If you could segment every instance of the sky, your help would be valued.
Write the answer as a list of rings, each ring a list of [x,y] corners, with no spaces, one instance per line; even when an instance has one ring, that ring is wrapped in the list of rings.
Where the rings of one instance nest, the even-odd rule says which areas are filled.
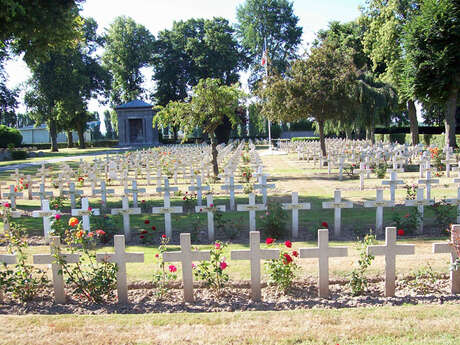
[[[105,28],[109,26],[117,16],[124,15],[133,18],[136,22],[145,26],[156,36],[159,31],[171,28],[174,21],[185,20],[192,18],[205,18],[222,17],[226,18],[232,23],[236,23],[236,8],[246,0],[86,0],[82,7],[81,16],[86,17],[93,17],[99,25],[98,33],[103,33]],[[364,4],[364,0],[294,0],[294,13],[299,19],[298,25],[303,28],[303,47],[312,41],[317,31],[326,28],[329,22],[334,21],[348,22],[360,16],[358,6]],[[26,82],[30,76],[30,72],[21,58],[15,58],[5,65],[9,78],[6,86],[12,88]],[[89,110],[102,112],[103,108],[95,100],[89,103]],[[148,69],[144,71],[146,81],[145,86],[151,87],[151,73]],[[22,104],[18,110],[24,113],[25,109]],[[246,78],[243,73],[242,78]]]

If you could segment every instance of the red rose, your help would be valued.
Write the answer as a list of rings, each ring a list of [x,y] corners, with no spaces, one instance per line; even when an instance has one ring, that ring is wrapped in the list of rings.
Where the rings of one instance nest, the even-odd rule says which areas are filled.
[[[285,245],[287,248],[291,248],[292,246],[292,242],[288,240],[286,242],[285,240]]]
[[[294,257],[298,257],[298,252],[297,251],[293,251],[292,254]]]
[[[148,231],[145,230],[141,231],[141,234],[146,234],[147,232]]]
[[[328,223],[326,222],[322,222],[321,225],[326,228],[328,228]]]
[[[153,226],[150,228],[154,231],[157,229],[155,228],[157,227]]]
[[[283,263],[286,265],[292,262],[293,260],[291,256],[288,254],[286,253],[282,255],[284,256]]]
[[[155,258],[159,258],[159,254],[155,254]]]
[[[7,208],[11,207],[10,206],[10,204],[6,202],[5,204],[4,202],[4,207]]]
[[[274,241],[274,239],[269,237],[269,238],[266,239],[266,244],[269,245],[273,243]]]
[[[164,234],[163,233],[162,238],[166,238],[166,235]]]
[[[169,265],[169,271],[172,272],[176,272],[177,270],[177,268],[173,265]]]
[[[106,234],[106,232],[100,229],[98,230],[96,230],[96,234],[100,236],[102,236]]]
[[[221,270],[225,270],[223,269],[227,268],[228,264],[227,266],[227,263],[224,261],[220,263],[220,266]]]
[[[398,229],[397,234],[399,236],[404,236],[405,235],[405,231],[402,229]]]
[[[145,220],[144,223],[145,224],[149,224],[151,222],[149,220]]]
[[[144,239],[145,236],[144,235],[140,235],[140,238],[143,239]]]

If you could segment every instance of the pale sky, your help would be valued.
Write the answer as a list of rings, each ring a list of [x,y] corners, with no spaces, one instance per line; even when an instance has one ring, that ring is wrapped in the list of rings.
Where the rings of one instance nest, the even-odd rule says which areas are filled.
[[[236,23],[236,8],[245,1],[243,0],[108,0],[88,0],[83,4],[82,17],[93,17],[98,23],[100,32],[110,25],[117,16],[124,15],[131,17],[137,22],[145,26],[156,36],[159,31],[171,28],[174,21],[195,18],[203,18],[222,17],[226,18],[232,23]],[[358,6],[364,4],[364,0],[294,0],[294,13],[299,19],[298,25],[303,27],[303,44],[311,42],[316,32],[320,29],[326,28],[329,22],[335,20],[343,22],[351,21],[359,16]],[[7,84],[11,89],[23,83],[30,77],[30,72],[20,57],[6,63],[6,70],[9,76]],[[92,101],[89,106],[91,111],[97,110],[102,112],[103,108],[100,107],[97,101]],[[151,87],[151,74],[147,69],[145,72],[146,86]],[[19,111],[24,112],[25,108],[21,105]]]

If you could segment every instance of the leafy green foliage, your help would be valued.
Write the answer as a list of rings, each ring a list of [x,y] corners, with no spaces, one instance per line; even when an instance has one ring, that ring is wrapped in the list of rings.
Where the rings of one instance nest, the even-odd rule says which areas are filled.
[[[267,210],[264,215],[260,216],[260,223],[265,235],[269,237],[279,238],[283,238],[286,234],[286,228],[285,226],[288,218],[287,211],[282,209],[281,203],[270,199],[267,203]]]
[[[166,268],[166,264],[163,259],[163,255],[167,249],[167,245],[170,239],[165,236],[161,238],[161,242],[159,248],[159,253],[155,255],[156,260],[158,260],[158,267],[157,271],[153,275],[153,282],[155,285],[156,290],[155,292],[158,299],[161,299],[165,297],[169,290],[169,283],[177,278],[175,265],[169,265],[168,270]]]
[[[226,259],[223,255],[223,250],[227,245],[219,241],[216,241],[214,247],[210,252],[210,261],[203,261],[195,267],[193,271],[196,278],[200,280],[204,280],[207,286],[217,291],[219,291],[229,279],[229,277],[225,270],[228,266],[226,262]]]
[[[290,251],[291,245],[291,241],[285,241],[284,246],[280,245],[280,254],[278,258],[270,260],[265,262],[265,269],[268,274],[269,278],[268,283],[275,286],[283,292],[287,292],[292,285],[297,273],[300,268],[295,261],[295,259],[298,255],[297,251]],[[266,243],[270,246],[274,246],[275,240],[271,238],[267,238]]]
[[[356,248],[358,250],[360,258],[359,258],[357,263],[358,267],[354,268],[351,273],[350,278],[349,285],[354,296],[362,295],[366,292],[368,285],[368,281],[366,276],[366,272],[368,268],[371,264],[375,257],[371,255],[367,254],[367,247],[376,243],[376,237],[371,232],[365,235],[363,239],[357,243]]]
[[[5,126],[6,125],[0,125],[0,147],[5,148],[9,146],[7,145],[13,143],[15,147],[21,145],[22,141],[22,134],[17,129]]]
[[[243,4],[237,7],[237,34],[243,47],[248,51],[251,62],[251,71],[250,84],[254,85],[256,81],[261,80],[264,74],[264,69],[260,64],[264,48],[264,40],[266,40],[266,47],[268,59],[268,67],[275,73],[284,73],[288,67],[289,61],[297,57],[297,48],[301,42],[302,28],[297,26],[299,19],[294,15],[292,2],[285,0],[248,0]]]
[[[110,94],[110,98],[113,105],[118,105],[124,102],[128,102],[140,97],[144,91],[141,85],[144,80],[140,69],[149,65],[152,60],[155,39],[148,29],[142,25],[135,22],[131,17],[121,16],[116,18],[109,28],[104,38],[106,42],[103,58],[104,64],[111,73],[113,77]]]

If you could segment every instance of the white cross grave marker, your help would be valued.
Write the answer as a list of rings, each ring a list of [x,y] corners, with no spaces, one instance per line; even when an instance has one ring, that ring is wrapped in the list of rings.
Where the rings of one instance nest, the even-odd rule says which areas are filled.
[[[196,176],[196,186],[190,186],[188,189],[193,192],[194,191],[196,191],[197,195],[197,204],[198,206],[202,206],[202,191],[206,191],[210,190],[210,187],[208,186],[204,186],[202,185],[201,176]]]
[[[329,247],[328,243],[329,239],[329,233],[328,229],[318,229],[318,247],[312,248],[299,248],[300,258],[319,258],[319,287],[318,289],[319,293],[319,297],[326,298],[329,296],[329,257],[344,257],[348,256],[348,247]]]
[[[76,207],[76,195],[81,195],[84,193],[80,190],[76,190],[75,187],[75,183],[73,182],[72,181],[69,185],[69,190],[63,190],[63,194],[65,195],[69,195],[71,203],[71,209],[75,209]]]
[[[42,209],[38,211],[33,211],[31,216],[37,218],[42,217],[43,221],[43,226],[44,232],[45,242],[49,242],[49,234],[51,230],[51,228],[50,217],[56,214],[56,210],[50,210],[49,204],[49,200],[43,200],[41,201],[42,205]]]
[[[107,194],[114,194],[114,189],[106,189],[106,183],[105,181],[101,181],[100,185],[100,189],[96,189],[95,192],[96,193],[101,195],[101,203],[103,207],[106,207],[107,205]]]
[[[214,213],[217,211],[225,212],[225,205],[214,205],[213,201],[213,197],[210,193],[208,196],[207,194],[207,205],[206,207],[202,206],[195,206],[196,213],[197,212],[206,212],[207,214],[208,226],[208,235],[209,241],[214,241],[215,236],[214,223]]]
[[[393,201],[384,200],[383,197],[383,190],[381,189],[377,189],[376,192],[376,200],[374,201],[366,201],[364,202],[364,206],[365,208],[376,207],[376,230],[377,234],[381,234],[383,231],[383,213],[384,207],[394,207],[394,204],[395,205]]]
[[[9,193],[6,193],[2,195],[10,199],[11,207],[11,208],[15,209],[16,207],[16,199],[18,196],[21,197],[23,196],[23,193],[15,192],[15,188],[14,185],[10,185],[10,189]]]
[[[427,199],[430,200],[431,198],[431,185],[433,184],[437,184],[439,183],[439,179],[432,179],[431,176],[431,171],[427,170],[426,173],[426,179],[419,179],[418,182],[420,184],[424,184],[426,185],[427,193]]]
[[[71,212],[72,216],[81,216],[83,220],[83,229],[87,232],[91,231],[90,230],[90,218],[88,218],[92,215],[98,215],[100,214],[99,209],[90,209],[89,205],[88,198],[82,198],[81,201],[82,205],[82,209],[71,209]]]
[[[292,192],[292,203],[282,203],[282,209],[287,210],[292,210],[292,237],[297,239],[298,235],[298,216],[299,210],[306,210],[311,208],[311,204],[309,203],[299,203],[298,200],[298,192]]]
[[[249,197],[249,204],[244,205],[241,204],[237,205],[237,211],[249,211],[249,217],[250,231],[255,231],[256,229],[256,211],[263,211],[267,209],[267,206],[264,204],[256,204],[255,201],[255,194],[250,192]]]
[[[344,208],[353,208],[353,204],[352,202],[342,201],[341,196],[341,191],[339,190],[335,190],[334,193],[334,201],[332,202],[323,202],[322,204],[322,208],[327,208],[325,209],[334,208],[334,236],[338,237],[339,235],[340,237],[341,227],[341,209]]]
[[[260,179],[259,184],[255,184],[254,187],[254,189],[260,189],[262,194],[263,200],[263,204],[266,204],[267,202],[267,189],[271,189],[275,188],[275,184],[267,184],[267,176],[262,174],[260,177]]]
[[[40,200],[44,200],[48,198],[49,197],[53,197],[53,192],[46,192],[45,189],[45,185],[42,183],[41,182],[39,192],[33,192],[32,195],[35,196],[39,196],[40,198]]]
[[[171,207],[170,202],[170,196],[169,191],[177,190],[177,187],[169,187],[169,181],[165,178],[165,187],[162,189],[156,191],[165,191],[164,198],[164,207],[152,207],[152,214],[164,214],[165,222],[165,231],[167,238],[171,238],[172,236],[171,217],[171,213],[182,213],[183,211],[182,206]]]
[[[241,185],[235,185],[234,182],[234,177],[231,175],[228,180],[228,184],[226,185],[221,186],[221,189],[224,190],[228,190],[230,195],[230,210],[235,210],[235,190],[239,190],[243,188],[243,186]]]
[[[138,194],[141,193],[145,193],[147,189],[143,188],[138,188],[137,185],[137,181],[133,180],[135,181],[132,181],[132,187],[131,189],[127,189],[127,188],[124,190],[125,194],[132,194],[133,196],[133,207],[137,208],[138,206]]]
[[[398,185],[403,184],[405,183],[401,180],[397,180],[397,172],[393,171],[390,174],[390,180],[386,180],[382,181],[382,185],[389,185],[390,187],[390,200],[393,202],[395,202],[395,193],[397,186]]]
[[[385,296],[390,297],[394,296],[395,292],[396,266],[396,255],[413,255],[415,252],[415,246],[411,244],[401,245],[396,244],[396,227],[386,227],[386,240],[385,245],[374,245],[368,246],[367,251],[367,255],[380,256],[385,256]]]
[[[137,207],[131,208],[129,208],[129,202],[127,197],[123,197],[122,200],[122,208],[111,209],[111,213],[112,215],[116,215],[121,214],[123,218],[123,225],[124,233],[128,241],[131,237],[130,220],[130,215],[133,214],[141,214],[141,209]]]
[[[96,253],[96,260],[99,262],[107,262],[116,263],[118,268],[117,271],[117,288],[118,302],[121,304],[128,304],[128,293],[127,276],[126,263],[130,262],[139,263],[144,263],[144,253],[135,252],[127,253],[125,250],[125,236],[121,235],[114,235],[114,245],[115,253]]]
[[[202,261],[210,259],[210,251],[192,251],[190,233],[180,233],[180,243],[181,251],[169,252],[163,252],[163,260],[166,262],[181,262],[182,266],[182,274],[184,290],[184,302],[193,302],[193,278],[192,265],[193,261]]]
[[[417,206],[417,210],[419,214],[421,219],[420,220],[418,232],[420,234],[424,233],[423,232],[423,224],[424,210],[424,206],[426,206],[433,205],[434,201],[432,200],[425,200],[424,197],[424,188],[422,187],[418,187],[417,190],[416,200],[405,200],[405,205],[408,206]]]
[[[454,239],[455,235],[460,237],[460,225],[452,225],[451,232],[451,242],[439,243],[433,243],[433,253],[447,253],[451,254],[451,264],[454,263],[457,258],[457,253],[453,245],[456,241]],[[456,294],[460,293],[460,269],[455,270],[450,270],[451,288],[451,293]]]
[[[251,231],[249,235],[250,250],[231,250],[231,260],[249,260],[251,269],[251,294],[252,300],[257,301],[261,300],[261,260],[266,260],[277,259],[279,256],[279,249],[260,249],[260,232],[256,231]]]
[[[64,288],[64,282],[62,272],[62,267],[56,260],[56,255],[60,253],[60,238],[57,236],[51,236],[50,241],[50,254],[37,254],[33,255],[33,264],[51,264],[53,285],[54,290],[55,302],[58,304],[62,304],[66,302],[66,298]],[[78,263],[80,256],[79,254],[65,254],[61,255],[66,262],[67,263]]]

